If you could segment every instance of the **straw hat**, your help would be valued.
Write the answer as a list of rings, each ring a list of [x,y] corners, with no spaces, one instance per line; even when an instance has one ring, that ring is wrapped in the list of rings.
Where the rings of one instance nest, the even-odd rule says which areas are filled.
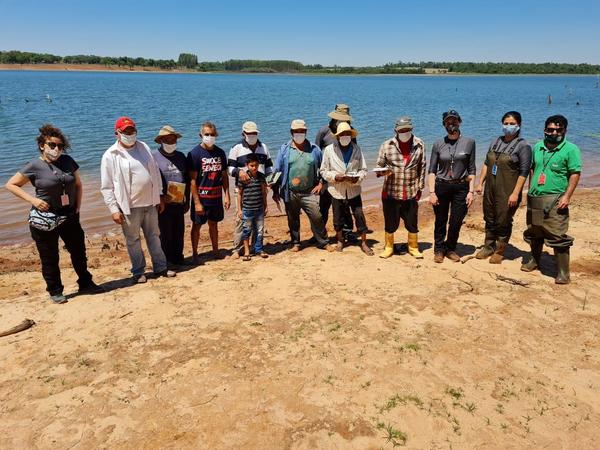
[[[160,143],[160,138],[166,136],[170,135],[174,135],[178,138],[182,138],[182,135],[175,131],[175,129],[169,125],[165,125],[160,129],[159,134],[155,137],[154,141],[158,143]]]
[[[334,110],[327,114],[332,119],[341,121],[350,122],[352,121],[352,117],[350,114],[350,107],[345,104],[336,104]]]
[[[337,129],[335,135],[338,138],[341,133],[349,131],[351,132],[351,137],[355,138],[358,134],[359,134],[357,130],[353,129],[348,122],[341,122],[337,125]]]
[[[242,127],[242,131],[246,133],[259,133],[259,131],[256,123],[251,121],[245,121]]]
[[[305,121],[301,119],[295,119],[291,122],[290,129],[293,130],[307,130],[307,127]]]

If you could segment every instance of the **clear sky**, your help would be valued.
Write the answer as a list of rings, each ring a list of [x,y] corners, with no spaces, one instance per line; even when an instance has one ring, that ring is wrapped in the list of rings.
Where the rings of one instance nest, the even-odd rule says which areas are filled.
[[[174,59],[182,52],[196,53],[201,61],[220,61],[228,59],[289,59],[309,64],[364,66],[400,61],[451,61],[560,62],[600,64],[600,0],[525,0],[503,1],[475,0],[443,0],[401,1],[347,0],[343,2],[303,0],[291,2],[281,0],[231,1],[224,0],[198,1],[165,1],[63,0],[43,1],[21,0],[0,0],[0,50],[17,50],[52,53],[60,55],[87,54]]]

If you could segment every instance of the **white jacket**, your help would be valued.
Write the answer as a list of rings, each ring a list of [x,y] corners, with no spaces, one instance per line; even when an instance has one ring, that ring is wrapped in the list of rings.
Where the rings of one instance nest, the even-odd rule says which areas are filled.
[[[337,141],[329,145],[324,150],[322,162],[320,170],[321,175],[328,183],[328,191],[333,198],[341,200],[346,199],[351,199],[361,194],[361,187],[360,185],[367,174],[367,168],[365,160],[361,150],[357,143],[352,143],[352,153],[348,165],[346,165],[339,144]],[[346,181],[341,182],[335,181],[336,174],[346,174],[352,172],[356,172],[358,176],[358,181],[354,183]]]
[[[101,192],[105,202],[112,214],[116,213],[120,211],[126,215],[131,215],[131,182],[130,163],[124,152],[126,151],[119,146],[117,141],[112,146],[107,149],[102,158],[101,165]],[[154,206],[160,204],[160,197],[162,190],[162,181],[158,167],[146,143],[137,140],[136,145],[138,150],[148,152],[148,168],[152,183],[152,198]]]

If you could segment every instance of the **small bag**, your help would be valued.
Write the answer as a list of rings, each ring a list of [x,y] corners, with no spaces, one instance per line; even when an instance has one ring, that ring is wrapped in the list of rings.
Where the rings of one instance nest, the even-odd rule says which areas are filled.
[[[64,222],[68,218],[65,216],[61,216],[51,212],[47,211],[48,212],[40,211],[36,208],[32,208],[29,213],[28,222],[32,227],[42,231],[52,231]]]

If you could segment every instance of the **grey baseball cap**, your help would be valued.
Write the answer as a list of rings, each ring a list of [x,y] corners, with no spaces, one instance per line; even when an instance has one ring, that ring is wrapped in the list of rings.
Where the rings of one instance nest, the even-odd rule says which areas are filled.
[[[408,116],[403,116],[399,118],[398,118],[395,123],[395,130],[404,129],[413,129],[412,118]]]

